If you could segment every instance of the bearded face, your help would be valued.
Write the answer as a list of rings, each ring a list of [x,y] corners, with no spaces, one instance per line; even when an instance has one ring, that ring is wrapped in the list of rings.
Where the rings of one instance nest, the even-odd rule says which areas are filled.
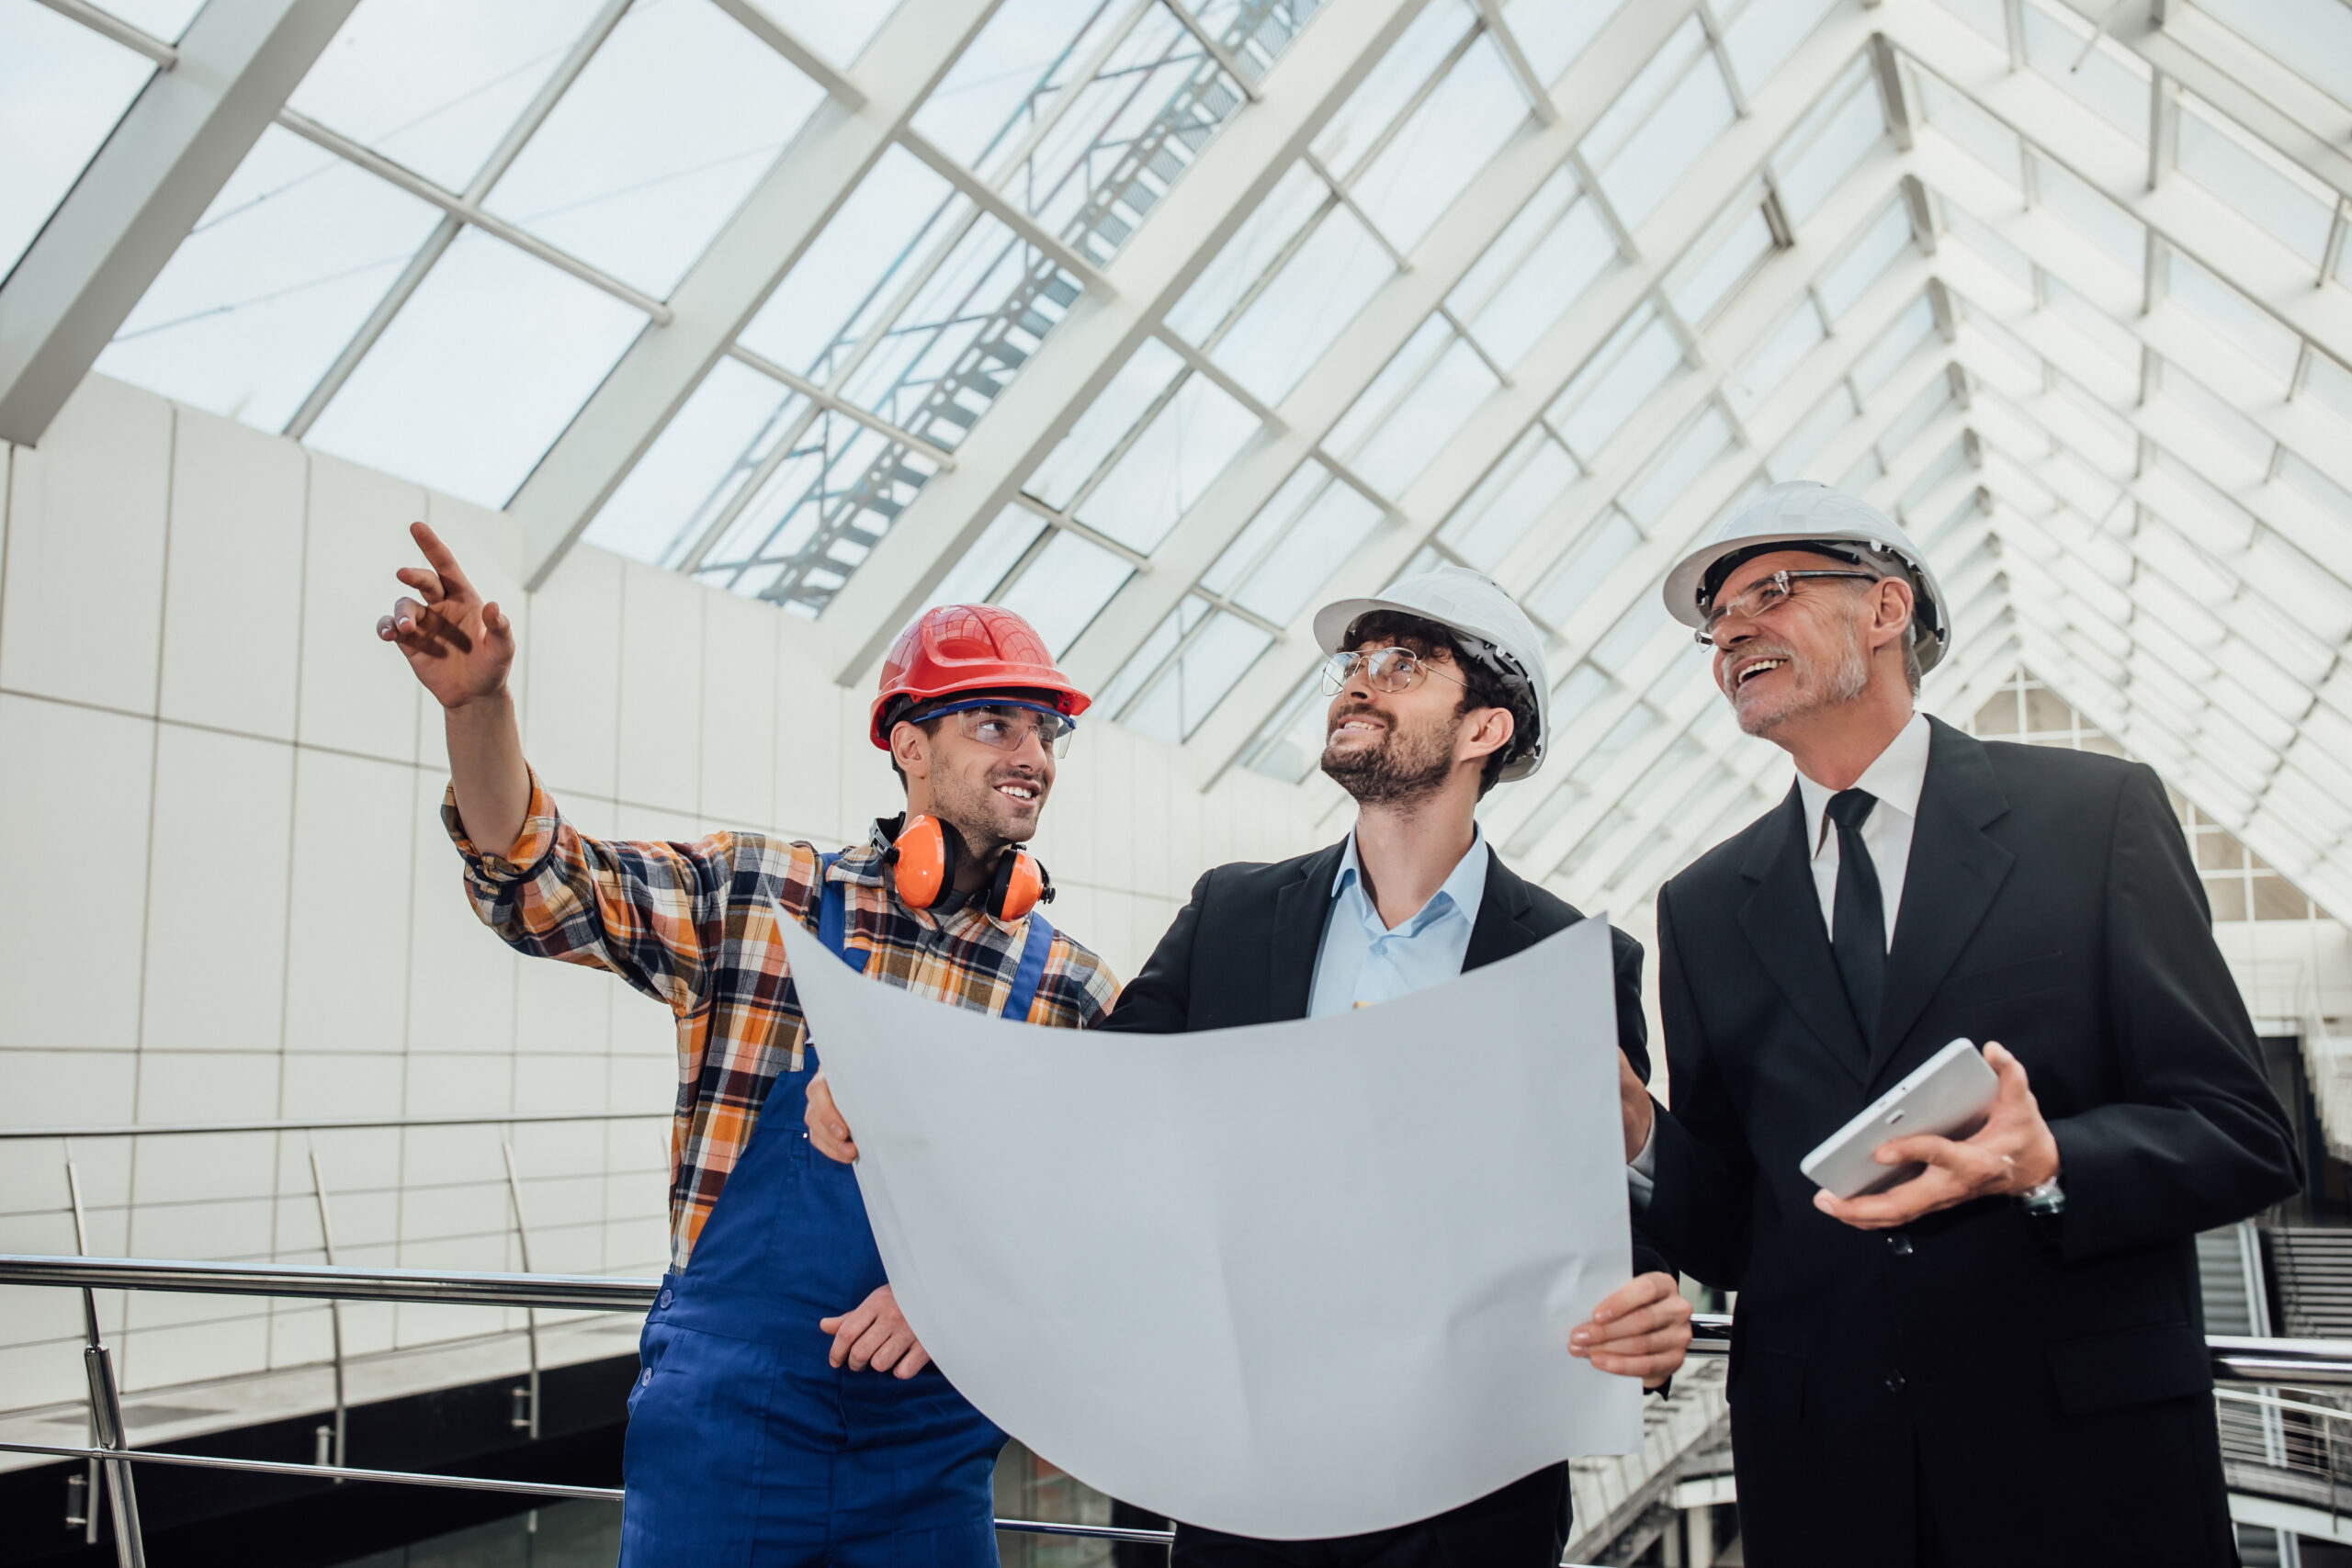
[[[1333,700],[1321,769],[1361,805],[1401,805],[1429,797],[1440,791],[1453,770],[1455,743],[1466,716],[1444,693],[1437,693],[1438,702],[1408,705],[1364,701],[1354,692],[1343,692]],[[1428,682],[1404,696],[1422,696],[1434,682]]]

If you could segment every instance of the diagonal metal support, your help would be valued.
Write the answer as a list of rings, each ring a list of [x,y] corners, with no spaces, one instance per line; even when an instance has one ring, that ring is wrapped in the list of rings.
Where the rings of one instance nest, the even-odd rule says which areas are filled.
[[[0,439],[33,446],[348,15],[356,0],[209,0],[175,47],[174,64],[153,75],[0,288]]]
[[[1105,269],[1117,299],[1083,296],[958,450],[958,469],[927,482],[826,612],[844,632],[840,679],[856,682],[929,591],[989,523],[1217,253],[1419,11],[1428,0],[1334,0],[1317,11],[1300,46],[1287,51],[1260,85],[1264,97],[1234,116],[1160,200],[1150,219]]]
[[[506,508],[525,529],[525,578],[531,590],[541,586],[578,536],[912,116],[916,108],[996,8],[1001,0],[905,0],[863,54],[858,84],[867,101],[854,110],[839,97],[829,98],[776,161],[667,302],[675,318],[668,325],[648,325]]]

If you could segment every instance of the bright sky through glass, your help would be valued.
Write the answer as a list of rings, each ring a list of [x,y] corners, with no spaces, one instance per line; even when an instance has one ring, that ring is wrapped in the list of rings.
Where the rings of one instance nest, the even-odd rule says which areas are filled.
[[[989,598],[1028,615],[1112,719],[1321,793],[1313,607],[1449,559],[1496,574],[1549,635],[1555,734],[1537,785],[1488,797],[1488,829],[1514,859],[1589,906],[1623,906],[1775,797],[1785,770],[1728,724],[1702,656],[1655,600],[1664,569],[1764,482],[1838,482],[1888,510],[1934,555],[1960,639],[1926,696],[1948,716],[1970,714],[2022,663],[2335,913],[2352,913],[2352,668],[2339,654],[2352,632],[2352,23],[2341,0],[2172,0],[2160,35],[2095,32],[2104,3],[2002,0],[363,0],[98,359],[106,372],[491,506],[530,492],[583,410],[604,410],[685,310],[718,311],[708,367],[637,418],[635,450],[584,522],[586,541],[840,626],[844,649],[873,643],[927,603]],[[32,0],[0,4],[0,271],[24,251],[153,73],[148,58]],[[773,223],[773,192],[815,189],[854,105],[905,91],[875,40],[933,40],[937,78],[789,248],[692,293],[735,223]],[[120,0],[116,13],[166,42],[196,14],[190,0]],[[1351,26],[1340,5],[1396,18],[1370,59],[1339,60]],[[1299,109],[1309,78],[1333,84],[1292,137],[1236,132]],[[1191,228],[1155,220],[1181,195]]]

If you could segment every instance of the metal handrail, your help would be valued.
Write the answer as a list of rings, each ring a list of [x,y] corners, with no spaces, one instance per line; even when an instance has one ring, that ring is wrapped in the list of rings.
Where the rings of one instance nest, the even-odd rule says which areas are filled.
[[[423,1270],[0,1254],[0,1284],[130,1290],[617,1312],[650,1309],[660,1281],[640,1278]],[[104,1462],[109,1472],[131,1461],[333,1481],[435,1486],[575,1500],[620,1501],[619,1489],[131,1450],[118,1422],[93,1447],[0,1441],[0,1450]],[[2262,1384],[2352,1385],[2352,1341],[2208,1337],[2215,1380]],[[1173,1541],[1173,1531],[998,1518],[999,1530],[1165,1545]],[[1728,1314],[1697,1314],[1692,1316],[1692,1352],[1717,1356],[1730,1351],[1733,1323]],[[94,1404],[113,1404],[112,1369],[92,1317],[90,1335]],[[117,1549],[122,1563],[144,1568],[126,1472],[114,1487],[132,1527]],[[2275,1398],[2217,1391],[2223,1399],[2290,1407]],[[2314,1406],[2312,1413],[2344,1416]]]
[[[279,1264],[238,1264],[33,1255],[0,1254],[0,1284],[71,1287],[404,1303],[627,1312],[650,1309],[661,1281],[646,1278],[483,1272],[451,1272]]]
[[[664,1108],[657,1110],[619,1111],[333,1119],[317,1121],[257,1121],[153,1124],[120,1123],[0,1128],[0,1140],[78,1139],[252,1133],[344,1131],[552,1123],[669,1118],[673,1111]]]

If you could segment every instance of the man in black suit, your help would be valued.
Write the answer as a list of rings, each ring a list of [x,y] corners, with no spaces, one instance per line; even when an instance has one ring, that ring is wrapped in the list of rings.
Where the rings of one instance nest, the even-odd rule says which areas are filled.
[[[2161,783],[2145,766],[2092,754],[1978,741],[1913,710],[1919,676],[1949,646],[1948,607],[1917,548],[1876,510],[1818,484],[1775,485],[1668,578],[1668,607],[1713,646],[1716,677],[1744,728],[1789,750],[1800,777],[1782,805],[1669,881],[1657,898],[1662,1005],[1673,1110],[1657,1109],[1629,1073],[1623,1085],[1644,1226],[1698,1279],[1739,1292],[1729,1387],[1745,1560],[1759,1568],[2234,1563],[2192,1237],[2284,1198],[2300,1180],[2289,1126],[2266,1081],[2246,1010],[2213,941],[2202,890]],[[1801,1176],[1801,1157],[1955,1037],[1982,1042],[2000,1090],[1981,1128],[1964,1138],[1896,1138],[1877,1158],[1917,1172],[1875,1194],[1837,1201]]]
[[[1479,833],[1473,810],[1487,787],[1532,773],[1542,759],[1546,684],[1540,635],[1516,604],[1483,575],[1451,566],[1397,582],[1384,597],[1328,605],[1315,619],[1331,698],[1322,767],[1359,802],[1355,829],[1342,842],[1278,864],[1227,864],[1208,872],[1102,1028],[1146,1033],[1180,1032],[1318,1016],[1385,999],[1513,954],[1583,918],[1573,907],[1507,869]],[[1179,1524],[1172,1559],[1179,1568],[1551,1568],[1559,1562],[1570,1525],[1567,1466],[1553,1465],[1442,1516],[1396,1529],[1326,1541],[1261,1541]],[[1662,1259],[1635,1235],[1636,1277],[1572,1334],[1572,1350],[1603,1371],[1661,1384],[1679,1364],[1690,1339],[1689,1311]],[[1648,1076],[1638,942],[1613,931],[1619,1042],[1635,1082]],[[1430,1071],[1443,1072],[1442,1043],[1433,1045]]]

